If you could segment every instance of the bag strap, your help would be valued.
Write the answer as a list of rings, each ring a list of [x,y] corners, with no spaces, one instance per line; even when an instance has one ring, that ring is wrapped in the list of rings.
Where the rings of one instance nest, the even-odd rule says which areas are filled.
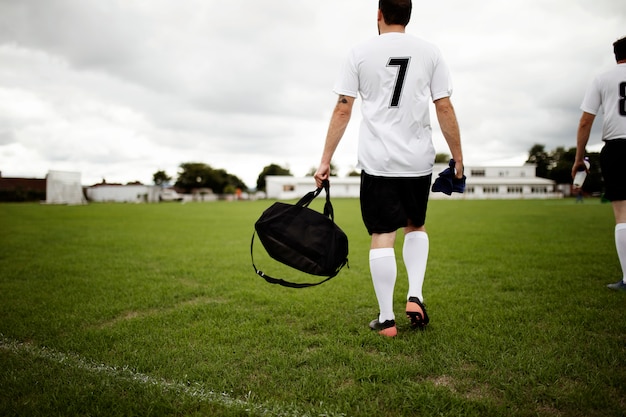
[[[282,286],[293,288],[303,288],[315,286],[319,285],[335,277],[339,272],[340,268],[335,272],[321,281],[314,283],[296,283],[292,282],[279,278],[275,278],[266,274],[262,271],[258,269],[254,263],[253,254],[253,247],[254,239],[256,232],[253,232],[250,249],[251,253],[252,265],[255,271],[255,273],[264,279],[269,283],[274,284],[278,284]]]
[[[296,283],[284,280],[285,279],[271,277],[258,269],[254,263],[253,249],[254,239],[256,232],[255,230],[252,236],[250,248],[252,263],[255,273],[270,283],[292,288],[305,288],[319,285],[335,277],[339,272],[343,265],[331,275],[316,283]],[[324,215],[330,218],[334,223],[334,211],[330,201],[329,184],[329,180],[324,180],[321,187],[308,193],[295,204],[306,208],[321,192],[323,188],[326,193],[326,202],[324,208]]]

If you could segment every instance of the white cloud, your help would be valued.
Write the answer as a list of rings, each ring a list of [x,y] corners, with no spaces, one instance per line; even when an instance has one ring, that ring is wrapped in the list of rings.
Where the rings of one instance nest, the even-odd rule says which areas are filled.
[[[43,176],[50,169],[81,170],[85,184],[102,180],[121,182],[138,180],[149,183],[157,170],[165,170],[174,177],[180,162],[203,162],[241,177],[252,188],[263,167],[273,162],[288,167],[299,176],[317,165],[335,97],[331,89],[339,66],[351,44],[376,34],[376,0],[293,2],[274,0],[216,2],[211,0],[96,1],[92,0],[27,0],[0,3],[0,170],[6,176]],[[479,4],[453,0],[415,4],[409,32],[433,41],[440,47],[450,65],[455,85],[453,100],[459,117],[467,164],[483,164],[499,161],[522,162],[533,143],[543,143],[548,148],[574,146],[580,101],[591,78],[600,70],[614,65],[610,43],[623,35],[626,10],[614,1],[486,1]],[[343,173],[354,168],[359,117],[356,113],[334,158]],[[445,141],[435,132],[437,152],[447,152]],[[597,126],[591,144],[600,142]]]

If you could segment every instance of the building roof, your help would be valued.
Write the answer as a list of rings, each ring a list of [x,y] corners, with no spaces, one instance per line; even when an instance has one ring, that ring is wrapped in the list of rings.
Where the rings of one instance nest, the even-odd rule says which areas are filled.
[[[46,192],[46,179],[28,178],[16,178],[0,177],[0,190],[4,191],[8,190],[25,189]]]
[[[514,186],[521,185],[555,185],[555,181],[549,179],[537,177],[468,177],[466,180],[466,185],[470,186],[475,185],[503,185],[505,186],[510,185]]]

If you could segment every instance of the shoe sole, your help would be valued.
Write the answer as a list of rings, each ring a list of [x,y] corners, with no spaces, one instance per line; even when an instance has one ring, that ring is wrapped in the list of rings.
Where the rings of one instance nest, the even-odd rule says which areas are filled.
[[[388,337],[395,337],[397,334],[397,327],[395,326],[394,326],[378,331],[378,334]]]
[[[397,334],[397,328],[395,324],[395,321],[392,326],[384,328],[379,328],[380,324],[377,320],[373,320],[369,325],[370,329],[375,331],[379,334],[388,337],[395,337]]]
[[[429,322],[429,319],[424,307],[417,303],[416,302],[408,301],[406,305],[406,317],[410,320],[411,324],[411,328],[416,329],[424,329]]]

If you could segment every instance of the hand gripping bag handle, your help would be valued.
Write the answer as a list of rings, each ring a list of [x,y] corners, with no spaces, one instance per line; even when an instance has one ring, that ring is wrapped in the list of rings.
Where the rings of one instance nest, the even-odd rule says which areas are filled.
[[[332,274],[321,281],[314,283],[295,283],[279,278],[275,278],[266,274],[262,271],[258,269],[254,263],[253,254],[253,247],[256,230],[252,236],[250,248],[252,263],[252,265],[257,275],[258,275],[270,283],[292,288],[305,288],[319,285],[335,277],[339,272],[340,268]],[[321,187],[308,193],[299,200],[296,204],[298,206],[306,207],[321,193],[322,189],[325,190],[326,196],[326,201],[323,214],[328,217],[334,222],[334,210],[330,201],[329,184],[329,180],[324,180]]]

